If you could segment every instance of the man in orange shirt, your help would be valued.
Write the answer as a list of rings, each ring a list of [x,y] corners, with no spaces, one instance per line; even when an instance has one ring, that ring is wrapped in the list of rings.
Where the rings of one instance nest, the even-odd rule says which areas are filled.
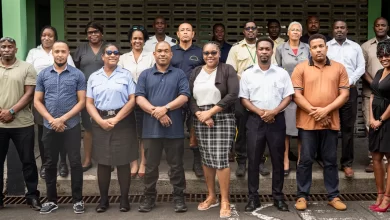
[[[326,38],[320,34],[313,34],[309,39],[311,57],[308,62],[303,62],[297,65],[292,74],[292,80],[295,91],[294,100],[298,106],[296,123],[299,130],[298,134],[302,144],[296,177],[298,190],[297,195],[298,199],[295,206],[297,210],[305,210],[307,207],[307,199],[309,195],[312,178],[312,166],[317,149],[320,149],[322,160],[324,164],[324,179],[325,185],[328,195],[329,204],[338,210],[346,210],[346,205],[338,198],[339,194],[338,186],[339,182],[337,164],[337,154],[338,132],[340,129],[339,108],[348,100],[349,94],[349,82],[347,73],[345,67],[340,63],[328,59],[327,54]]]

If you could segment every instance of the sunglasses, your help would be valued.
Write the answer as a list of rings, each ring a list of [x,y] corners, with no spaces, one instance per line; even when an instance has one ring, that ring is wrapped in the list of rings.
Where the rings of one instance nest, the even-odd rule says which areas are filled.
[[[95,30],[91,31],[87,31],[87,35],[97,35],[101,32],[98,30]]]
[[[243,28],[247,31],[253,30],[251,31],[257,30],[257,27],[255,26],[251,26],[253,27],[247,27]]]
[[[135,25],[131,28],[134,30],[141,30],[141,31],[145,30],[144,26],[140,25]]]
[[[14,44],[16,43],[14,39],[9,37],[3,37],[0,39],[0,43],[7,41]]]
[[[209,52],[210,51],[205,51],[204,50],[203,55],[207,56],[211,54],[213,56],[217,55],[218,52],[217,51],[213,51]]]
[[[383,55],[378,55],[377,58],[380,59],[386,58],[390,58],[390,54],[385,54]]]
[[[112,50],[108,50],[104,53],[107,53],[105,54],[109,56],[113,54],[115,55],[119,55],[119,51],[118,50],[110,51]]]

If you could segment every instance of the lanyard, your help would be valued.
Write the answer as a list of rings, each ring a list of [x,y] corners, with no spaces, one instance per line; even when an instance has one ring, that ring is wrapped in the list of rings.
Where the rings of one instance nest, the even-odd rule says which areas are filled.
[[[248,52],[250,55],[254,65],[256,62],[255,63],[256,59],[256,54],[257,56],[256,52],[256,50],[254,54],[255,54],[254,57],[252,55],[247,45],[245,45],[248,51]]]

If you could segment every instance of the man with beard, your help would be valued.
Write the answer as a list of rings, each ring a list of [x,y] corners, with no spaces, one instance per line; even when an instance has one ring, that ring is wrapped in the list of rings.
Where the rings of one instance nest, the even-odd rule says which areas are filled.
[[[367,134],[369,129],[370,109],[370,102],[371,88],[370,86],[378,70],[382,69],[383,67],[379,61],[377,57],[377,44],[382,41],[387,39],[390,37],[386,34],[389,30],[388,20],[382,17],[378,17],[374,23],[374,27],[375,37],[362,44],[363,55],[365,59],[365,72],[362,77],[363,81],[362,102],[362,107],[363,115],[366,127]],[[369,156],[369,165],[365,169],[366,172],[373,172],[373,165],[370,153]]]
[[[284,43],[286,41],[282,38],[280,38],[281,27],[280,22],[276,19],[269,19],[267,24],[268,36],[274,43],[273,52],[271,60],[272,65],[273,64],[278,65],[276,60],[275,58],[276,48],[280,45]]]
[[[3,192],[4,180],[4,164],[7,154],[9,146],[9,141],[12,140],[17,150],[23,169],[23,174],[27,191],[25,196],[27,204],[34,210],[39,211],[41,207],[39,199],[40,194],[37,189],[38,181],[38,173],[34,153],[34,121],[30,105],[29,104],[33,98],[36,81],[36,72],[31,64],[17,59],[16,57],[17,49],[15,40],[9,37],[4,37],[0,39],[0,122],[0,161],[1,165],[0,176],[0,209],[4,208],[4,196]]]
[[[192,41],[195,35],[192,25],[188,23],[182,23],[178,28],[177,35],[179,39],[179,44],[172,47],[173,56],[171,61],[171,65],[184,71],[188,80],[189,80],[192,70],[196,67],[204,64],[202,50],[199,46],[194,45]],[[193,118],[193,113],[191,113],[189,108],[187,104],[183,108],[183,116],[185,119],[187,127],[190,133],[190,141],[189,145],[193,152],[194,157],[193,164],[193,171],[197,177],[203,177],[203,171],[201,163],[201,157],[194,129],[192,124]]]
[[[237,72],[239,79],[241,79],[241,76],[245,69],[254,65],[257,65],[258,60],[256,56],[256,43],[258,31],[257,26],[254,22],[249,21],[244,24],[243,29],[243,33],[245,38],[241,41],[233,45],[229,53],[226,63],[232,65]],[[246,150],[247,146],[246,141],[246,123],[248,118],[248,114],[247,110],[243,107],[239,100],[235,103],[235,113],[237,129],[237,133],[235,146],[236,160],[238,165],[237,169],[235,173],[237,177],[244,177],[246,172],[246,166],[247,154]],[[269,171],[264,167],[265,157],[262,157],[260,164],[260,172],[264,175],[269,174]]]
[[[365,71],[365,62],[362,50],[359,44],[347,39],[348,29],[346,22],[338,20],[333,23],[333,33],[334,39],[328,42],[327,41],[329,59],[334,60],[344,65],[347,71],[349,80],[350,88],[349,100],[340,108],[340,112],[342,140],[342,153],[340,161],[341,166],[341,170],[343,170],[346,178],[353,178],[354,172],[352,168],[352,164],[354,159],[354,127],[357,114],[358,92],[356,86],[357,82],[364,73]]]
[[[168,43],[169,43],[170,46],[172,46],[176,45],[177,41],[176,39],[170,37],[165,34],[166,28],[167,26],[166,21],[164,17],[159,16],[155,18],[153,25],[153,27],[155,31],[155,35],[150,37],[145,43],[144,48],[145,51],[150,52],[154,52],[155,47],[158,42],[164,41]]]
[[[337,154],[338,132],[340,129],[339,109],[347,102],[349,94],[349,86],[348,75],[345,68],[342,64],[327,58],[327,53],[326,38],[320,34],[316,34],[309,37],[310,52],[311,56],[307,62],[302,62],[297,65],[293,71],[291,79],[295,90],[294,101],[298,106],[296,123],[299,130],[298,135],[301,141],[300,159],[297,166],[296,180],[297,182],[297,195],[298,199],[295,205],[296,209],[302,211],[307,208],[307,202],[312,182],[312,167],[315,154],[319,148],[321,152],[321,159],[324,164],[323,172],[325,187],[328,193],[329,205],[338,210],[346,210],[346,205],[338,198],[339,194],[339,179],[337,167]]]
[[[173,193],[174,208],[175,212],[186,212],[187,208],[185,201],[184,192],[186,185],[183,163],[184,145],[184,126],[182,114],[182,107],[188,100],[190,96],[189,83],[185,74],[182,70],[171,65],[172,53],[170,45],[166,42],[159,42],[156,46],[154,54],[156,62],[154,67],[144,70],[141,74],[138,80],[136,90],[136,102],[142,108],[144,112],[143,131],[142,136],[144,143],[145,158],[146,158],[144,182],[145,187],[143,200],[138,209],[139,212],[149,212],[154,208],[157,195],[156,186],[159,176],[159,166],[163,149],[165,152],[167,161],[170,168],[170,181],[173,186]]]
[[[44,124],[42,140],[44,147],[46,161],[44,165],[46,172],[46,180],[47,197],[48,201],[43,205],[40,214],[47,214],[57,209],[57,167],[59,151],[65,147],[70,162],[71,174],[71,182],[73,202],[73,209],[76,214],[84,213],[84,203],[82,199],[83,175],[80,152],[81,144],[81,130],[79,113],[85,107],[86,87],[84,74],[78,69],[67,64],[67,58],[69,54],[69,46],[64,42],[58,41],[53,44],[52,52],[54,60],[54,65],[50,67],[44,68],[38,76],[34,99],[34,106],[44,119]]]
[[[250,111],[247,123],[247,143],[248,165],[248,179],[249,201],[245,208],[245,212],[251,212],[260,207],[258,190],[259,186],[259,165],[262,159],[266,145],[268,145],[270,153],[272,165],[272,193],[274,200],[274,206],[281,211],[288,211],[288,206],[284,201],[283,187],[284,179],[284,154],[285,148],[284,141],[286,133],[286,127],[283,109],[287,107],[291,100],[294,90],[288,72],[281,68],[275,65],[271,65],[271,60],[274,44],[272,40],[268,38],[261,38],[256,43],[256,51],[258,63],[244,71],[240,83],[240,91],[239,95],[242,105]]]
[[[313,15],[314,16],[309,16],[306,21],[306,23],[307,33],[303,35],[300,39],[300,41],[305,43],[308,44],[309,37],[312,35],[319,33],[320,25],[319,19],[318,17]],[[325,34],[323,35],[325,36],[327,41],[329,41],[333,39],[329,36]]]
[[[227,58],[232,45],[228,44],[225,40],[225,27],[222,23],[218,23],[213,26],[213,32],[212,41],[219,43],[219,46],[221,51],[220,62],[225,63],[226,63]]]

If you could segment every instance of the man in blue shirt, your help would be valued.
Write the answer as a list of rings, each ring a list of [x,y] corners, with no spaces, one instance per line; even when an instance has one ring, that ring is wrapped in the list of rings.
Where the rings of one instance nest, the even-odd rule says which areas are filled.
[[[193,44],[192,40],[193,40],[195,33],[191,24],[187,23],[182,23],[178,28],[177,35],[179,39],[179,44],[172,47],[173,56],[171,61],[171,65],[184,71],[187,77],[187,80],[189,80],[192,70],[196,67],[204,64],[203,56],[201,48]],[[190,147],[193,151],[194,155],[193,166],[193,170],[198,178],[203,176],[203,171],[201,163],[201,158],[199,148],[196,146],[198,145],[194,129],[192,125],[193,118],[192,117],[193,115],[186,104],[183,108],[183,116],[185,119],[187,128],[190,133]]]
[[[52,51],[54,59],[54,65],[45,69],[38,75],[34,101],[34,105],[37,110],[44,118],[44,124],[42,141],[43,141],[46,160],[44,166],[46,170],[46,180],[47,196],[48,202],[44,204],[40,210],[41,214],[47,214],[57,209],[57,190],[56,185],[58,156],[61,148],[65,148],[68,154],[71,170],[71,182],[74,212],[78,214],[84,212],[84,203],[82,199],[83,175],[80,152],[81,144],[81,133],[79,112],[85,107],[86,86],[84,74],[79,70],[67,64],[67,58],[69,54],[69,46],[64,42],[57,41],[53,46]]]
[[[184,197],[185,183],[185,177],[183,165],[184,143],[184,126],[182,114],[182,107],[188,100],[190,96],[189,84],[185,74],[182,70],[169,65],[172,58],[172,53],[170,45],[167,42],[163,41],[156,44],[154,55],[156,62],[154,67],[144,70],[139,77],[136,89],[136,102],[144,110],[143,129],[144,153],[146,158],[144,182],[145,185],[144,198],[138,209],[141,212],[150,212],[154,206],[157,194],[156,185],[159,175],[158,167],[160,163],[163,149],[165,150],[167,161],[170,167],[170,181],[173,186],[173,194],[175,206],[175,212],[186,212],[187,208]]]

